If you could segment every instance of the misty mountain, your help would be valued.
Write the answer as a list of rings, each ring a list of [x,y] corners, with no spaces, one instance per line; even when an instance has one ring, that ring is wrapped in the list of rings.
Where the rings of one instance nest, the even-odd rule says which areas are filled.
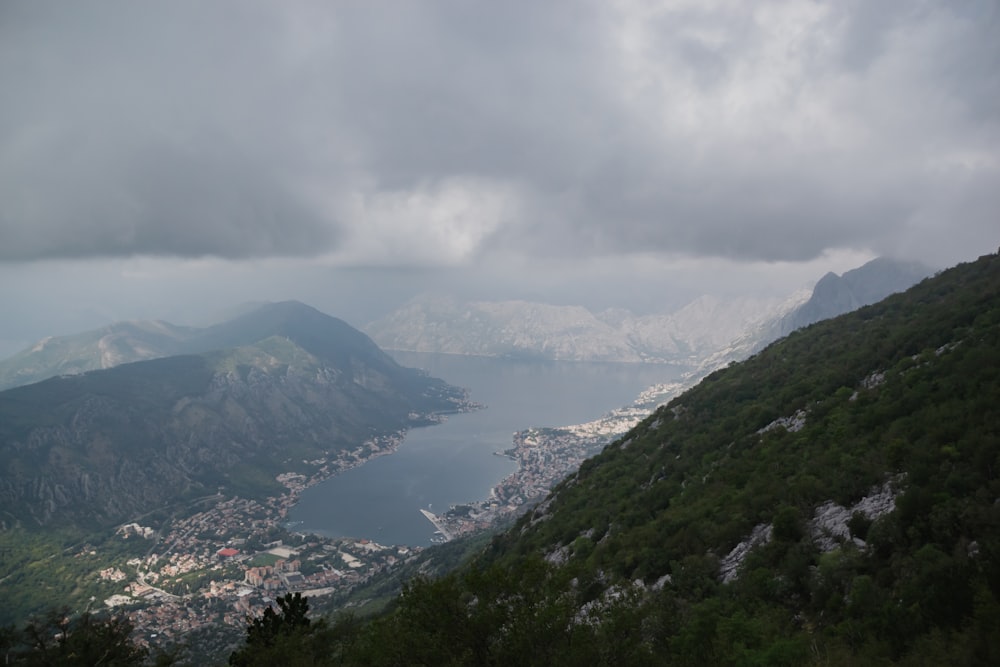
[[[798,329],[823,320],[841,315],[874,303],[892,294],[904,291],[932,273],[933,269],[923,264],[895,260],[887,258],[876,258],[862,266],[846,272],[841,277],[831,271],[818,281],[808,298],[783,314],[763,319],[700,361],[695,374],[699,376],[732,362],[745,359],[775,341]]]
[[[887,258],[877,258],[860,267],[846,272],[840,276],[834,273],[828,273],[817,282],[808,301],[781,319],[777,326],[777,334],[783,335],[818,321],[846,313],[877,302],[890,294],[903,291],[930,275],[934,270],[920,263],[894,260]]]
[[[363,334],[345,323],[297,302],[269,304],[231,321],[198,332],[185,331],[183,339],[169,338],[172,349],[209,349],[64,376],[0,392],[0,525],[41,525],[71,521],[94,526],[118,522],[167,503],[216,492],[256,496],[282,491],[274,477],[283,471],[319,475],[324,461],[361,448],[369,441],[427,421],[432,414],[457,410],[463,404],[464,392],[418,371],[401,367]]]
[[[241,310],[240,314],[221,323],[203,328],[177,326],[163,321],[141,321],[119,322],[100,329],[79,334],[45,338],[26,350],[0,362],[0,389],[24,385],[58,375],[70,375],[92,370],[111,368],[120,364],[181,354],[197,354],[251,344],[273,335],[291,336],[310,352],[328,355],[330,361],[343,360],[343,349],[367,348],[374,360],[377,346],[364,334],[339,319],[330,317],[306,305],[292,301],[256,304]]]
[[[73,335],[44,338],[29,348],[0,362],[0,390],[36,382],[58,375],[69,375],[97,369],[108,368],[125,363],[161,357],[182,352],[182,342],[190,338],[196,330],[159,321],[132,321],[115,323],[101,329]]]
[[[705,295],[674,313],[636,317],[627,310],[615,309],[594,313],[581,306],[559,306],[521,301],[485,302],[461,302],[445,297],[420,296],[364,329],[385,349],[514,358],[571,361],[650,362],[694,365],[744,332],[783,316],[805,300],[805,293],[786,300],[724,299]]]
[[[748,356],[770,342],[812,322],[849,311],[906,288],[932,272],[922,265],[880,258],[840,276],[831,273],[821,278],[811,294],[800,290],[783,299],[739,299],[704,296],[671,313],[636,316],[624,309],[610,309],[595,313],[581,306],[560,306],[522,301],[484,301],[462,302],[448,297],[420,296],[364,329],[384,349],[513,358],[572,361],[651,362],[685,364],[706,370]],[[247,304],[234,319],[206,328],[182,327],[159,321],[122,322],[81,334],[46,338],[0,363],[0,389],[29,384],[49,377],[111,367],[123,363],[186,353],[194,354],[244,344],[254,337],[247,332],[265,329],[285,304]]]
[[[880,258],[841,276],[832,273],[820,279],[811,294],[799,291],[784,299],[726,299],[705,295],[672,313],[636,316],[626,310],[615,309],[594,313],[580,306],[558,306],[520,301],[484,302],[461,302],[445,297],[421,296],[364,328],[383,349],[571,361],[658,362],[690,365],[699,368],[713,368],[730,361],[745,358],[774,340],[812,322],[854,310],[909,287],[932,272],[925,266]]]

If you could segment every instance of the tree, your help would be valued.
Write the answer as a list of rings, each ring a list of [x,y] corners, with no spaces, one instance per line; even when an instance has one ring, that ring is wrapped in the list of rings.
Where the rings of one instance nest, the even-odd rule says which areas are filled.
[[[308,640],[323,623],[313,624],[307,616],[308,610],[308,601],[299,593],[289,593],[276,600],[278,611],[269,606],[260,617],[250,619],[247,629],[246,644],[239,650],[232,653],[228,664],[242,667],[279,664],[292,665],[318,664],[312,659]]]
[[[104,665],[113,666],[142,665],[148,655],[147,650],[134,644],[130,638],[133,627],[130,621],[124,616],[99,617],[88,612],[72,621],[65,612],[50,612],[44,619],[30,621],[21,633],[21,648],[13,651],[18,664],[81,666]]]
[[[308,611],[308,601],[298,593],[288,593],[283,597],[276,600],[280,612],[275,612],[273,607],[266,608],[262,616],[252,620],[247,630],[247,642],[252,645],[257,644],[270,645],[278,636],[291,634],[299,628],[309,628],[310,622],[306,615]]]

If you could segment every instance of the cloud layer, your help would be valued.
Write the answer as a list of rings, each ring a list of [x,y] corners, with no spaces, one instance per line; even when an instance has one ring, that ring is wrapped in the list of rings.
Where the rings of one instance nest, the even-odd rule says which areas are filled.
[[[317,257],[345,266],[465,266],[491,253],[542,258],[660,253],[760,261],[805,261],[832,249],[861,249],[949,262],[996,248],[1000,187],[1000,13],[994,0],[959,2],[634,2],[585,3],[313,2],[5,3],[0,13],[0,261],[145,255],[224,258]]]

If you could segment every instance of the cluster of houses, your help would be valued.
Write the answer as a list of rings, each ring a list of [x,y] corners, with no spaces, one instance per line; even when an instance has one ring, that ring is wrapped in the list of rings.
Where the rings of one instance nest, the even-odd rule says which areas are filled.
[[[276,591],[283,588],[292,589],[301,587],[304,582],[304,578],[299,572],[302,563],[297,559],[290,560],[280,559],[271,566],[262,566],[247,568],[244,579],[248,584],[266,591]]]

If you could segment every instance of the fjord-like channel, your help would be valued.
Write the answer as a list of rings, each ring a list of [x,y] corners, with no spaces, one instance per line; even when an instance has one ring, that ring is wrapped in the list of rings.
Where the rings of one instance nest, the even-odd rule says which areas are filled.
[[[529,427],[560,426],[593,420],[612,409],[630,404],[640,392],[653,384],[678,379],[685,368],[667,365],[524,361],[452,355],[394,352],[393,356],[403,365],[424,369],[433,376],[469,390],[471,400],[487,405],[483,410],[449,416],[445,423],[411,430],[396,453],[376,458],[306,490],[287,518],[293,530],[337,537],[367,538],[384,544],[429,545],[435,529],[419,512],[423,508],[439,514],[454,504],[487,498],[490,488],[515,469],[515,463],[494,453],[511,448],[513,432]]]

